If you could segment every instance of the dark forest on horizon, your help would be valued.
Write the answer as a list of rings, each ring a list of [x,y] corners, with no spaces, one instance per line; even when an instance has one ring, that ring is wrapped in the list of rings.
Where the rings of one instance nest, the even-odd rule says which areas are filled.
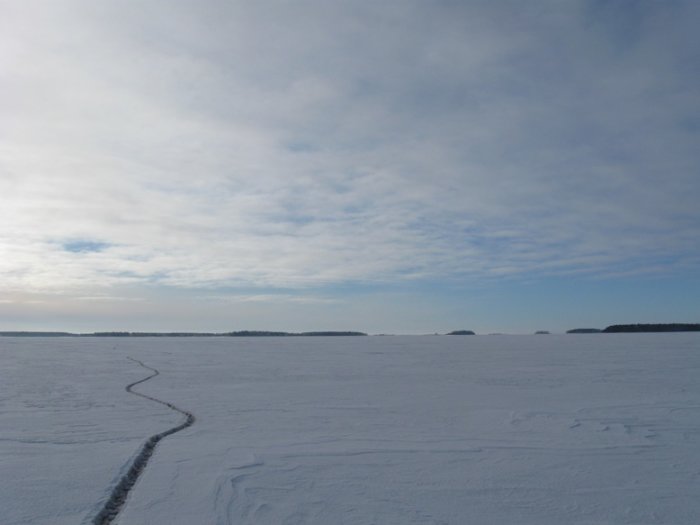
[[[238,331],[222,333],[192,332],[140,332],[118,331],[95,332],[89,333],[77,333],[54,331],[0,331],[0,336],[21,337],[284,337],[317,336],[366,336],[366,333],[354,331],[324,331],[302,332],[298,333],[275,331],[246,331]]]

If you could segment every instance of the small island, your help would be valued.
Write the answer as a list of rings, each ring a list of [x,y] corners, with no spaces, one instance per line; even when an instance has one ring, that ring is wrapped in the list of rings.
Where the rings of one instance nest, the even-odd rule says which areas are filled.
[[[455,330],[457,331],[453,331],[445,335],[475,335],[475,332],[470,330]]]
[[[602,331],[601,329],[593,328],[575,328],[577,329],[572,329],[567,331],[566,333],[569,334],[584,334],[601,333]]]
[[[535,332],[535,335],[548,335],[551,333],[548,331],[544,330],[540,330]]]

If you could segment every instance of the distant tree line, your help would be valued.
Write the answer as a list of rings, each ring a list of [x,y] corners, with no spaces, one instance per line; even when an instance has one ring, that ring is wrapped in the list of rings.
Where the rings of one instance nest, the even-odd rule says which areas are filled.
[[[605,333],[632,333],[655,332],[691,332],[700,331],[700,324],[682,323],[671,323],[667,324],[636,324],[612,325],[607,327],[602,331]]]
[[[354,331],[323,331],[294,333],[270,331],[249,331],[245,330],[225,333],[176,332],[138,332],[116,331],[85,333],[53,332],[9,331],[0,331],[0,336],[21,337],[283,337],[316,336],[366,336],[366,333]]]
[[[320,331],[296,333],[267,331],[237,331],[221,334],[225,336],[236,337],[282,337],[315,336],[366,336],[366,333],[355,331]]]
[[[74,336],[78,334],[75,334],[64,332],[44,332],[22,331],[1,331],[0,336],[17,337],[59,337]]]
[[[620,324],[608,326],[604,329],[588,328],[580,328],[569,330],[566,333],[575,334],[600,333],[646,333],[669,332],[691,332],[700,331],[700,324],[694,323],[666,323],[664,324],[659,323],[655,324]]]

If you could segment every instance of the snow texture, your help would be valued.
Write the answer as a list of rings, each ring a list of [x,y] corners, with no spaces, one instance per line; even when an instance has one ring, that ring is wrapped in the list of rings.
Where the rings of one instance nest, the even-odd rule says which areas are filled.
[[[344,338],[0,338],[0,522],[4,525],[90,525],[149,437],[181,424],[183,415],[123,389],[148,374],[128,355],[161,372],[135,389],[195,414],[197,423],[161,441],[114,523],[119,525],[214,524],[484,524],[512,525],[700,524],[700,334],[595,334],[554,336],[388,337]]]

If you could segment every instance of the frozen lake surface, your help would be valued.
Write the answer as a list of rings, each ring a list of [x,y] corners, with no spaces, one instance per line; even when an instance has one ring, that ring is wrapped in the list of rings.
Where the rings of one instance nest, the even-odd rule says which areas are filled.
[[[115,522],[120,525],[297,524],[429,524],[512,525],[700,524],[700,334],[616,334],[525,336],[242,338],[0,338],[0,524],[70,525],[90,523],[148,437],[180,423],[183,417],[161,405],[123,391],[126,385],[150,374],[127,356],[160,370],[160,375],[134,388],[194,413],[196,424],[162,440]]]

